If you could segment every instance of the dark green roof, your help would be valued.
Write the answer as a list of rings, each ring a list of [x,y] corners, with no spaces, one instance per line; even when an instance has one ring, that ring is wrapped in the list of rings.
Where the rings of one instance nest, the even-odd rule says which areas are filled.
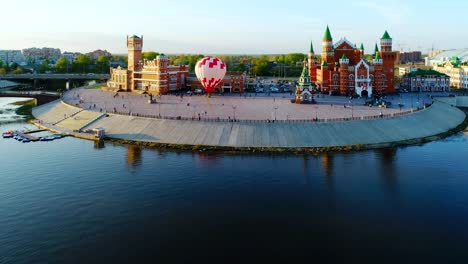
[[[342,59],[347,59],[347,58],[344,53],[341,58]]]
[[[447,76],[447,75],[431,69],[430,70],[426,70],[418,69],[419,70],[409,73],[405,74],[405,77],[409,77],[424,76]]]
[[[314,51],[312,42],[311,40],[310,47],[310,53],[314,54]]]
[[[362,44],[361,42],[360,49],[360,50],[364,50],[363,42]]]
[[[328,25],[327,24],[326,30],[324,34],[324,35],[323,39],[327,40],[331,40],[332,38]]]
[[[386,31],[388,30],[386,30],[383,35],[381,39],[391,39],[391,38],[388,32]]]
[[[378,46],[376,42],[375,47],[375,53],[379,52]]]
[[[380,60],[381,58],[378,53],[376,53],[375,58],[375,60]]]
[[[325,61],[323,61],[322,64],[322,66],[328,66],[328,63]]]
[[[131,35],[133,36],[129,37],[130,38],[136,39],[140,39],[140,37],[136,35]]]

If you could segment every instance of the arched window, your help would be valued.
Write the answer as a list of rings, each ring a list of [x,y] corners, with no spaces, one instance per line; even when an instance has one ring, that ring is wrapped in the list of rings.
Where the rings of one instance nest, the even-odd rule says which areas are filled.
[[[364,79],[364,75],[361,75],[360,78],[361,80]]]
[[[349,76],[349,81],[354,81],[354,76],[355,75],[351,74]]]
[[[338,74],[334,74],[332,78],[333,78],[333,83],[334,85],[338,85],[338,82],[339,78]]]

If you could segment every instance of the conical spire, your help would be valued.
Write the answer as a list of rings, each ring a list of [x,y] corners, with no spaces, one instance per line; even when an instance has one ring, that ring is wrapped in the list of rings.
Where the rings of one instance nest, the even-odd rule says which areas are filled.
[[[332,40],[332,38],[329,28],[329,27],[327,24],[326,30],[324,34],[324,35],[323,39],[326,40]]]
[[[375,43],[375,53],[376,55],[379,51],[377,43]]]
[[[308,51],[312,54],[314,54],[313,44],[311,40],[310,47],[310,51]]]
[[[381,39],[391,39],[391,38],[388,32],[386,31],[388,30],[386,30],[383,35]]]
[[[361,51],[364,51],[364,48],[363,43],[361,43],[360,48]]]

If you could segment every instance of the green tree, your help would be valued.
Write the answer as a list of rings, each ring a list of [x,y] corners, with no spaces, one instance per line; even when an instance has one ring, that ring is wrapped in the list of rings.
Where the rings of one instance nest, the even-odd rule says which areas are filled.
[[[5,75],[6,74],[6,70],[2,67],[1,69],[0,67],[0,75]]]
[[[55,67],[60,73],[64,73],[68,72],[69,66],[70,64],[66,58],[62,57],[56,62]]]
[[[109,69],[110,62],[110,58],[107,56],[101,55],[97,60],[97,68],[99,72],[100,73],[104,73],[108,71]]]
[[[154,60],[159,54],[158,52],[150,51],[148,52],[143,52],[142,54],[142,58],[145,59],[150,60]]]
[[[44,73],[50,69],[49,66],[48,60],[43,60],[41,64],[38,69],[39,74],[40,73]]]
[[[291,54],[287,54],[284,59],[285,59],[286,64],[293,66],[295,66],[297,62],[302,62],[304,60],[305,56],[304,54],[300,53],[289,53]]]
[[[86,55],[80,54],[77,58],[73,63],[73,68],[74,72],[78,72],[85,73],[88,71],[91,61],[90,57]]]
[[[253,65],[252,69],[252,73],[258,76],[268,76],[270,75],[269,66],[270,59],[269,57],[265,55],[262,55],[258,57],[253,59],[252,61]]]
[[[24,73],[24,70],[20,67],[18,67],[11,73],[16,74],[20,74]]]

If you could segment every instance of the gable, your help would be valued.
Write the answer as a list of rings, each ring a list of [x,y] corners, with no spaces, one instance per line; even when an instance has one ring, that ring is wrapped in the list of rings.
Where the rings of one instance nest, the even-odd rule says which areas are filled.
[[[334,49],[337,50],[352,50],[356,48],[354,45],[345,38],[342,39],[338,41],[338,42],[334,44]]]

